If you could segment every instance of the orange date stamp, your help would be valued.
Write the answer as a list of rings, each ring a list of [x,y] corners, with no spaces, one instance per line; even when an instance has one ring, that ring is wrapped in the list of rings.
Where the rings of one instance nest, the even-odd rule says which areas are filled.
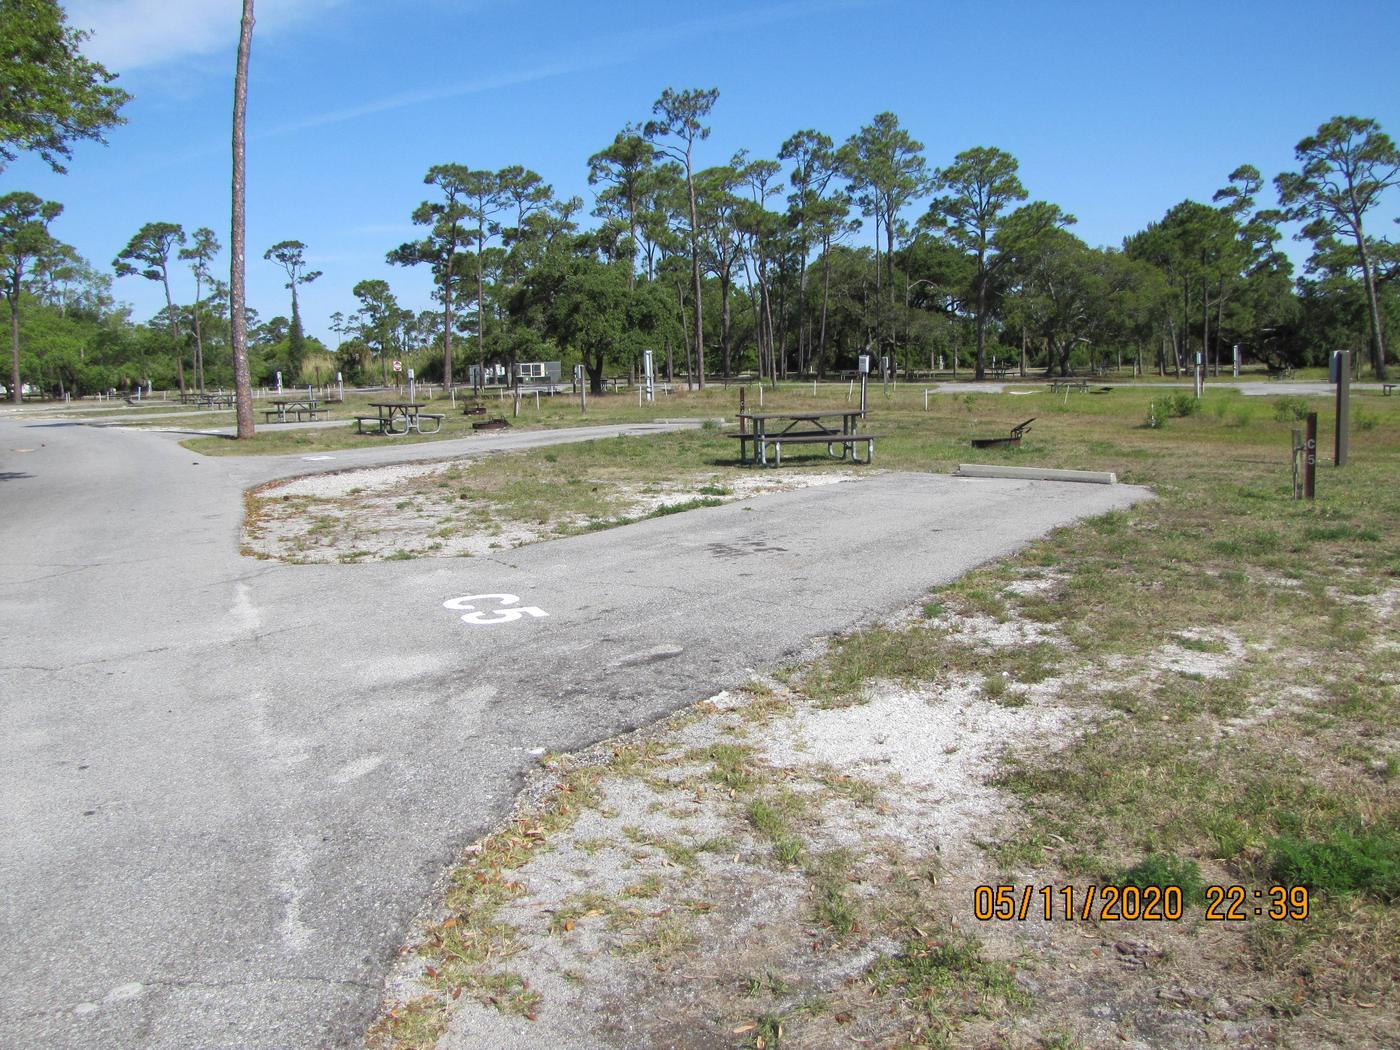
[[[1187,895],[1179,885],[1151,886],[1044,886],[978,885],[973,892],[973,915],[980,921],[1025,921],[1038,918],[1047,921],[1181,921],[1186,915]],[[1306,886],[1274,885],[1257,889],[1240,885],[1210,885],[1203,888],[1204,919],[1208,921],[1246,921],[1255,917],[1278,921],[1307,919],[1310,907],[1309,892]]]

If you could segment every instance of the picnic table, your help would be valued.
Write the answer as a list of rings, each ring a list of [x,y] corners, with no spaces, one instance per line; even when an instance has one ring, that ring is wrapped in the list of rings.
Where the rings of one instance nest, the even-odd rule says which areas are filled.
[[[741,463],[747,465],[750,461],[748,445],[752,445],[752,462],[768,466],[767,449],[772,446],[776,454],[775,465],[780,466],[783,444],[826,444],[828,456],[844,460],[849,455],[853,462],[872,463],[875,438],[880,435],[856,433],[856,428],[863,415],[860,409],[848,409],[796,412],[739,413],[741,432],[729,436],[740,440]],[[862,442],[866,445],[866,457],[861,461],[855,447]],[[746,424],[752,424],[752,431],[745,430]],[[839,455],[834,449],[840,447]]]
[[[235,395],[231,392],[207,392],[196,395],[195,402],[206,407],[233,407],[235,403]]]
[[[294,398],[272,399],[266,403],[274,407],[264,411],[266,422],[288,423],[290,417],[294,417],[297,422],[305,418],[314,420],[326,414],[326,410],[319,407],[320,403],[316,398],[307,397],[303,398]]]
[[[1057,393],[1062,387],[1069,390],[1077,390],[1080,392],[1087,392],[1089,384],[1087,379],[1081,378],[1059,378],[1052,381],[1052,393]]]
[[[374,433],[396,436],[404,435],[411,431],[421,434],[434,434],[440,430],[445,415],[440,413],[427,413],[420,411],[427,406],[428,402],[371,402],[369,407],[376,409],[377,416],[355,416],[358,432],[365,432],[366,424],[372,425]],[[424,420],[432,420],[435,424],[431,430],[420,429]]]

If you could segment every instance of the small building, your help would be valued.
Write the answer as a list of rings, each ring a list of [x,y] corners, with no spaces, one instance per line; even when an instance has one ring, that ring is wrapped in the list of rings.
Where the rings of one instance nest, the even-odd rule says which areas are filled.
[[[557,384],[561,382],[562,372],[562,363],[558,361],[545,361],[541,362],[522,362],[515,365],[517,380],[523,384]]]

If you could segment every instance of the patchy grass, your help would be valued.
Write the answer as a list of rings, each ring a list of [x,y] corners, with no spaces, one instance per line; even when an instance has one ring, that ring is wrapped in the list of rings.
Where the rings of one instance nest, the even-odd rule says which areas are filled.
[[[922,1016],[922,1024],[908,1035],[910,1044],[934,1046],[951,1045],[950,1038],[967,1014],[994,1016],[1029,1003],[1029,996],[1015,985],[1010,967],[986,959],[977,940],[947,932],[908,939],[899,954],[879,960],[868,972],[865,978],[881,996],[897,995],[910,1008]]]

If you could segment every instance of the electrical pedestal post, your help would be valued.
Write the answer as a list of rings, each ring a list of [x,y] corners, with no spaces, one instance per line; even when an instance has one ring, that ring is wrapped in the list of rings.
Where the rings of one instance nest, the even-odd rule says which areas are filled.
[[[860,382],[860,411],[862,419],[866,416],[867,408],[867,389],[869,373],[873,358],[867,353],[862,353],[858,358],[858,367]]]
[[[1306,415],[1305,428],[1304,469],[1304,498],[1311,501],[1315,499],[1315,485],[1317,450],[1317,412],[1311,412]]]
[[[1347,464],[1349,448],[1349,388],[1351,373],[1351,351],[1339,351],[1334,354],[1332,365],[1334,371],[1333,380],[1336,385],[1336,403],[1334,461],[1335,466],[1343,466]]]

